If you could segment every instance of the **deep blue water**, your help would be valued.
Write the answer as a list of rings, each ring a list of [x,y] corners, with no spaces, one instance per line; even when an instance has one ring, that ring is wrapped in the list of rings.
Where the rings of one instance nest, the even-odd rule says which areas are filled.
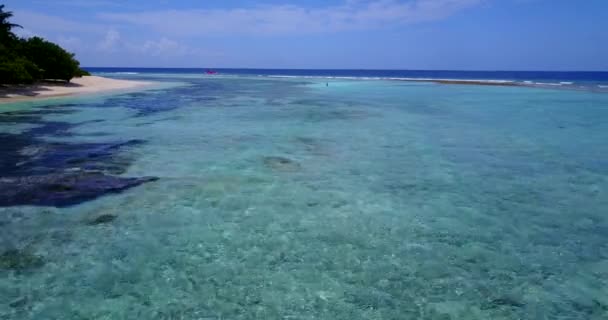
[[[438,70],[352,70],[338,69],[334,70],[308,69],[227,69],[222,68],[218,69],[211,68],[220,74],[235,75],[296,76],[323,77],[349,77],[368,78],[372,77],[383,78],[412,78],[435,79],[469,79],[492,80],[531,81],[538,81],[555,83],[564,82],[575,82],[585,84],[608,84],[608,72],[586,72],[574,71],[570,72],[542,71],[460,71]],[[93,73],[108,73],[125,72],[171,74],[169,73],[186,74],[201,74],[208,69],[202,68],[92,68],[85,68]]]

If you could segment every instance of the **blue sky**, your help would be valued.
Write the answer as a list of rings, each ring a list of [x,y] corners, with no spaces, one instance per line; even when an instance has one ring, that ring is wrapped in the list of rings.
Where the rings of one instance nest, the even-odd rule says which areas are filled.
[[[117,0],[0,0],[15,16],[13,21],[25,27],[18,34],[25,36],[38,35],[60,44],[75,53],[84,66],[151,67],[218,67],[400,69],[501,70],[579,70],[608,71],[608,0],[310,0],[304,1],[274,0],[175,0],[171,1]]]

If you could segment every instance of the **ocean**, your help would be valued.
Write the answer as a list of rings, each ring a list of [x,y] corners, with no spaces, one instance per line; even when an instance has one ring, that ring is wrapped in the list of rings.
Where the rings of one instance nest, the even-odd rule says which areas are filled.
[[[88,68],[95,74],[124,79],[156,81],[160,84],[145,90],[2,105],[0,111],[0,216],[0,319],[602,319],[608,318],[608,95],[604,90],[608,80],[606,72],[500,72],[218,69],[219,75],[203,75],[205,69]],[[517,86],[446,85],[429,81],[404,81],[412,78],[511,81]]]
[[[471,80],[496,81],[519,84],[519,85],[552,88],[563,88],[608,91],[608,72],[588,72],[572,71],[568,72],[542,71],[460,71],[438,70],[358,70],[338,69],[334,70],[314,69],[244,69],[182,68],[86,68],[92,72],[102,74],[136,74],[140,73],[173,74],[204,74],[206,70],[218,71],[218,75],[239,76],[293,77],[300,78],[316,78],[362,80],[438,80],[446,79],[455,80]]]

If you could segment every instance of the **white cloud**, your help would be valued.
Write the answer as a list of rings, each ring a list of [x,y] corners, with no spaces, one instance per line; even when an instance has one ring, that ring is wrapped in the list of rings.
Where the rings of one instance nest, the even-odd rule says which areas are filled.
[[[186,46],[181,44],[176,41],[164,37],[157,41],[148,40],[142,44],[139,48],[141,52],[154,56],[183,56],[194,52]]]
[[[121,37],[119,32],[113,29],[109,29],[111,30],[108,30],[103,38],[97,47],[101,50],[104,51],[112,51],[116,50],[119,45],[120,45]]]
[[[24,10],[15,10],[15,21],[27,27],[27,30],[18,30],[21,36],[44,35],[63,35],[67,37],[76,35],[82,39],[89,38],[94,39],[105,38],[99,45],[107,51],[120,40],[118,33],[107,28],[110,22],[112,27],[133,31],[133,28],[141,28],[138,33],[158,37],[178,38],[235,34],[258,35],[287,35],[371,29],[439,20],[489,0],[346,0],[342,5],[310,8],[294,5],[276,5],[245,8],[197,10],[179,10],[149,11],[125,13],[106,13],[83,21]],[[104,0],[99,0],[93,4],[100,5],[114,3]]]
[[[64,48],[71,52],[73,52],[81,47],[82,47],[83,43],[81,39],[77,37],[73,36],[66,36],[62,35],[57,38],[57,43]]]
[[[13,20],[17,23],[26,27],[31,32],[35,34],[54,32],[66,32],[64,33],[74,32],[101,33],[105,29],[103,24],[99,23],[88,23],[70,20],[60,17],[23,10],[15,10]]]
[[[58,6],[81,7],[92,7],[113,6],[119,6],[122,4],[114,1],[100,0],[54,0],[52,3],[53,6]],[[38,5],[48,5],[50,1],[33,1]]]
[[[365,29],[438,20],[479,4],[485,0],[413,0],[407,1],[387,0],[351,1],[339,6],[323,7],[310,9],[300,6],[288,5],[261,6],[250,8],[200,10],[182,10],[154,11],[135,13],[108,13],[99,15],[103,19],[153,29],[160,33],[184,36],[199,36],[221,34],[247,34],[274,35],[331,32]]]
[[[108,53],[120,52],[126,54],[141,56],[162,57],[177,57],[196,54],[198,51],[187,46],[175,40],[170,39],[166,37],[162,37],[158,40],[154,39],[135,41],[123,39],[123,37],[120,32],[115,29],[109,29],[97,45],[98,50]]]
[[[42,37],[42,35],[31,30],[26,28],[15,28],[17,29],[12,29],[14,30],[16,35],[23,38],[32,38],[30,37],[38,36]]]
[[[85,60],[87,65],[111,65],[118,61],[125,65],[165,65],[162,61],[178,65],[183,62],[200,63],[226,57],[225,48],[216,48],[197,38],[231,35],[274,36],[332,33],[344,31],[378,29],[440,20],[491,0],[345,0],[341,5],[308,7],[301,5],[270,5],[225,9],[166,10],[130,12],[122,6],[113,6],[114,2],[105,0],[97,0],[88,4],[83,0],[70,1],[62,0],[63,4],[72,6],[89,5],[124,10],[95,16],[64,15],[57,16],[24,10],[15,10],[15,22],[27,27],[16,31],[26,37],[37,35],[59,43]]]

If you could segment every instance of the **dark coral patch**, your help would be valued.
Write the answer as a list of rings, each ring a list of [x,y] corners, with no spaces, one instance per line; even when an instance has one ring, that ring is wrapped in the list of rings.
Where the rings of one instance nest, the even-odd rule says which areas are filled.
[[[297,162],[293,160],[284,157],[272,156],[268,156],[263,159],[264,164],[269,168],[279,171],[297,171],[301,169],[301,165]]]
[[[107,224],[113,221],[117,218],[117,216],[112,214],[105,214],[97,216],[95,219],[87,222],[88,225],[95,226],[93,225]]]
[[[37,255],[35,255],[23,250],[12,249],[4,252],[0,256],[0,269],[6,269],[20,271],[42,267],[45,263],[44,259]]]
[[[23,176],[0,179],[0,207],[23,205],[67,207],[98,198],[106,194],[117,193],[144,183],[157,180],[155,177],[129,178],[106,175],[98,172],[67,172],[33,176]]]

